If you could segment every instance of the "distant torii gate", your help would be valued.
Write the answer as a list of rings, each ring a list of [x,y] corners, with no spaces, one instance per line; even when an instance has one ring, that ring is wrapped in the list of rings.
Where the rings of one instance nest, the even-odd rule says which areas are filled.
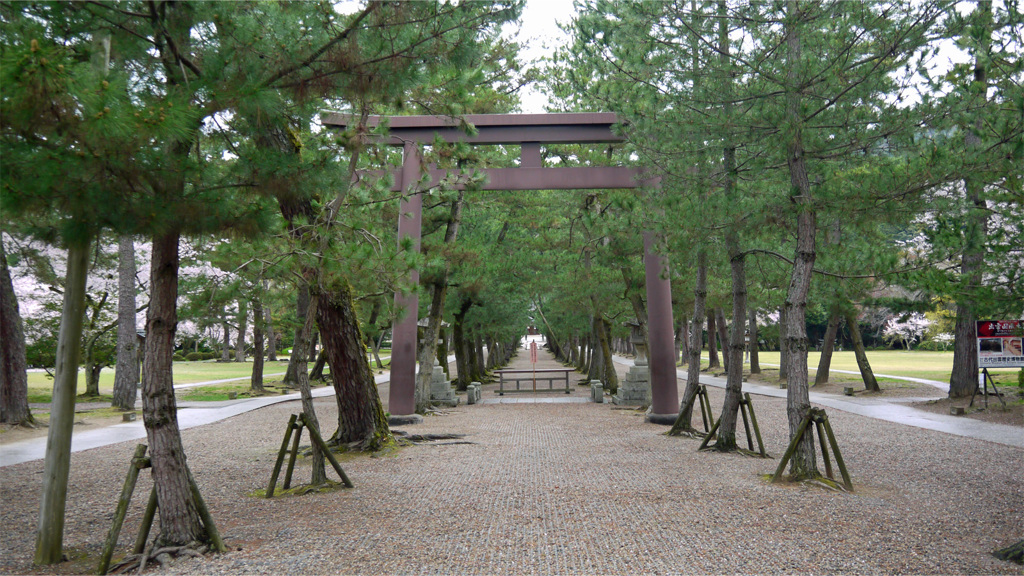
[[[613,113],[557,113],[553,114],[516,114],[466,115],[461,118],[476,127],[476,135],[467,135],[456,118],[444,116],[387,116],[390,129],[386,144],[404,147],[403,167],[395,173],[393,191],[405,191],[408,195],[401,201],[398,228],[399,242],[410,237],[416,252],[420,250],[422,206],[422,190],[414,190],[421,177],[418,145],[432,143],[438,138],[449,143],[460,142],[483,145],[521,145],[520,167],[480,169],[488,178],[482,189],[509,191],[598,189],[634,189],[643,185],[639,169],[624,167],[543,167],[540,151],[541,144],[615,143],[625,141],[610,129],[619,121]],[[644,258],[648,314],[649,358],[652,405],[648,421],[672,425],[678,410],[670,281],[662,272],[667,264],[653,249],[654,234],[644,232]],[[417,339],[418,295],[395,293],[395,309],[405,309],[408,313],[393,326],[389,407],[392,425],[419,422],[415,411],[415,378]],[[327,114],[321,119],[327,127],[345,128],[357,120],[351,115]],[[436,185],[452,171],[444,169],[431,169],[429,187]],[[369,126],[377,126],[383,117],[370,117]],[[413,269],[410,280],[415,284],[419,278],[419,272]]]

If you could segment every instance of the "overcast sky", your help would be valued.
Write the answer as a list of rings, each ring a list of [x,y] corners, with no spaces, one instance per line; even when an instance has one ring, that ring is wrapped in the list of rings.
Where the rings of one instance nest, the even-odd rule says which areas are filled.
[[[558,28],[557,24],[569,22],[575,14],[572,0],[527,0],[522,17],[522,26],[519,32],[519,42],[523,48],[522,57],[524,63],[551,54],[555,48],[567,42],[567,37]],[[543,113],[548,98],[530,87],[522,95],[522,112],[527,113]]]

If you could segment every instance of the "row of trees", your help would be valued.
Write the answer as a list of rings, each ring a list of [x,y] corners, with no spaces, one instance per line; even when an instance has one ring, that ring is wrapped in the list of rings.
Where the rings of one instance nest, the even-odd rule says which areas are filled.
[[[1020,318],[1023,311],[1021,173],[1024,140],[1021,43],[1023,17],[1014,3],[895,2],[747,3],[691,0],[626,3],[592,0],[581,3],[579,18],[567,28],[574,42],[556,55],[549,90],[569,110],[618,112],[629,146],[609,154],[632,159],[662,175],[660,190],[651,190],[638,211],[632,198],[609,193],[593,202],[609,234],[600,236],[608,247],[626,230],[647,229],[662,233],[662,251],[670,257],[678,314],[690,320],[690,367],[677,429],[688,431],[698,379],[702,327],[715,309],[731,308],[729,334],[724,333],[724,313],[717,316],[727,366],[740,366],[750,310],[781,309],[782,370],[788,378],[789,426],[793,434],[808,411],[807,310],[813,304],[828,310],[828,343],[843,317],[852,330],[862,306],[885,304],[903,314],[956,305],[955,356],[950,396],[970,396],[978,385],[973,322],[978,317]],[[717,449],[734,450],[741,370],[730,370]],[[794,457],[791,473],[797,478],[818,476],[812,444],[806,438]]]
[[[401,254],[393,235],[396,205],[386,181],[354,183],[357,168],[395,165],[394,152],[368,144],[363,122],[340,136],[317,129],[317,115],[326,107],[345,108],[358,116],[402,110],[455,114],[470,106],[509,107],[514,101],[509,92],[499,93],[491,82],[503,74],[508,84],[519,78],[514,45],[500,39],[499,26],[518,17],[518,2],[436,4],[368,2],[353,13],[341,12],[330,2],[229,4],[225,3],[157,2],[25,3],[3,4],[3,230],[62,246],[67,250],[62,319],[56,346],[56,366],[36,560],[47,564],[60,560],[73,407],[90,261],[109,237],[146,239],[150,250],[142,386],[143,410],[160,510],[160,543],[182,545],[206,540],[177,426],[171,364],[177,333],[183,240],[203,248],[204,260],[229,273],[244,306],[257,306],[268,284],[292,286],[298,307],[294,346],[300,358],[317,326],[333,377],[340,417],[333,441],[374,450],[392,439],[367,360],[357,307],[387,319],[387,296],[400,288],[393,279],[417,260]],[[213,299],[231,291],[209,289],[205,320],[225,321]],[[298,375],[308,422],[316,424],[304,369]],[[4,329],[19,316],[4,293]],[[5,370],[11,341],[4,332]],[[3,389],[24,386],[6,378]]]

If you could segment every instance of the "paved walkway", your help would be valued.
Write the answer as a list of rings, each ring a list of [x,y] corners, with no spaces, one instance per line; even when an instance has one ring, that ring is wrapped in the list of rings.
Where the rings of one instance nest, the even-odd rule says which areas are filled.
[[[810,391],[810,398],[813,404],[885,421],[1018,447],[1024,449],[1024,428],[987,422],[963,417],[926,412],[904,404],[913,398],[902,398],[900,402],[881,397],[847,397]],[[786,399],[787,390],[744,381],[742,391],[757,395]],[[701,373],[700,382],[723,390],[726,385],[726,378]],[[632,359],[614,356],[615,363],[632,366]],[[685,384],[686,370],[677,370],[677,376]],[[920,381],[901,377],[888,376],[894,378]]]

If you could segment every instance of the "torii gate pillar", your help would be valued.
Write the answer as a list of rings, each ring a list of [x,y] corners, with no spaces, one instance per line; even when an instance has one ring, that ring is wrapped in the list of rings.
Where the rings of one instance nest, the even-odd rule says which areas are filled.
[[[418,298],[416,287],[419,281],[419,271],[413,268],[409,273],[408,281],[412,287],[409,293],[395,292],[395,308],[400,316],[392,329],[392,351],[389,401],[390,425],[402,425],[422,422],[422,417],[415,413],[415,399],[417,342]],[[419,252],[421,243],[422,197],[414,188],[419,178],[420,160],[416,142],[406,141],[404,145],[401,178],[402,189],[407,195],[400,201],[398,231],[399,246],[407,238],[412,240],[414,252]]]
[[[648,312],[648,336],[650,380],[652,391],[652,405],[646,417],[648,422],[671,425],[675,422],[679,407],[674,348],[674,337],[670,281],[667,274],[667,260],[654,250],[655,236],[652,232],[643,232],[645,277]]]

